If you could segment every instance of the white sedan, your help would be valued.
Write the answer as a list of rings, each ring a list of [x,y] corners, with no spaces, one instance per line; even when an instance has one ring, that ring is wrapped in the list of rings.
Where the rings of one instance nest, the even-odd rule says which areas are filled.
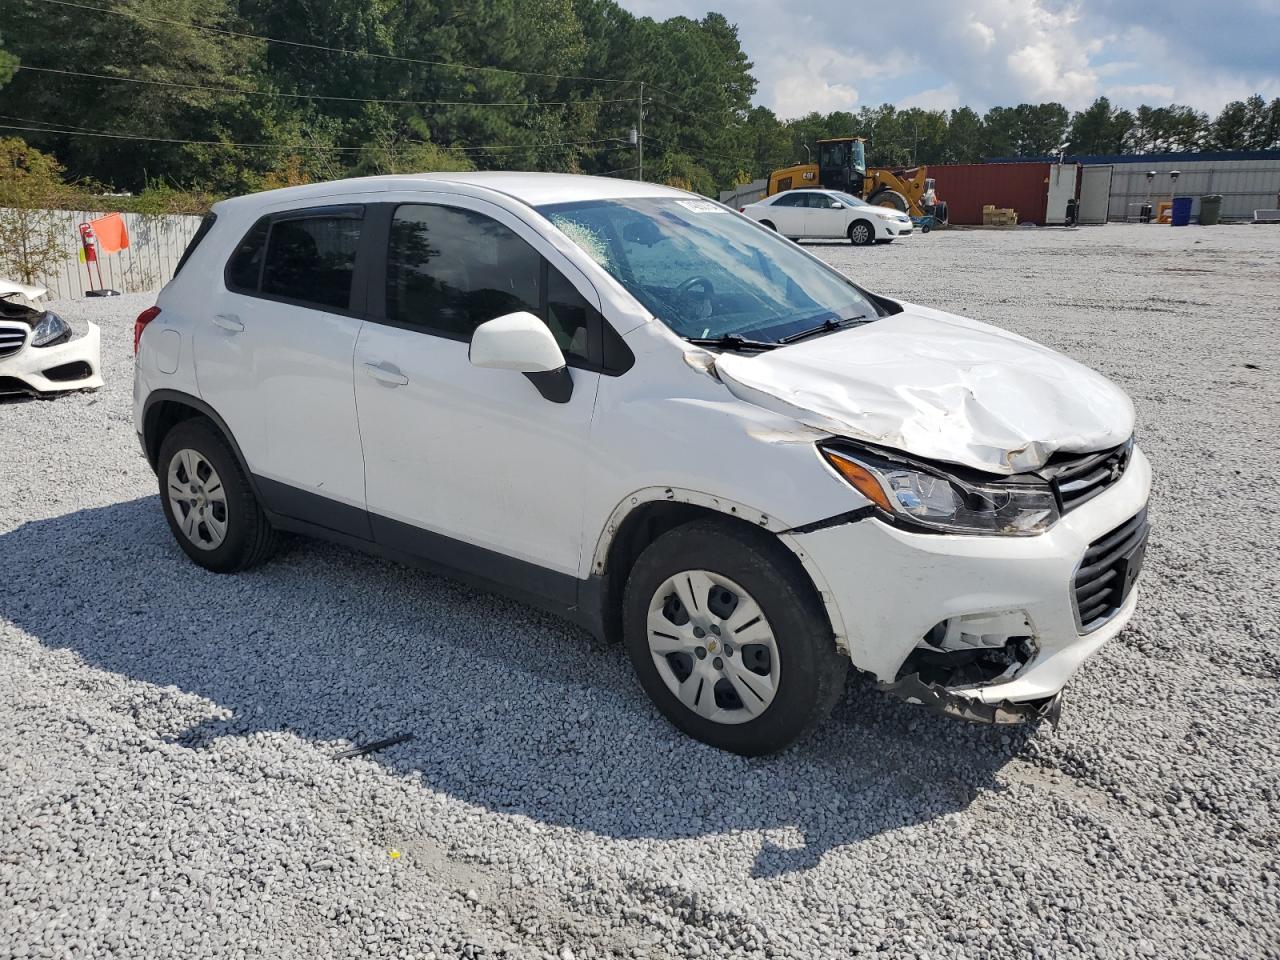
[[[872,205],[849,194],[834,190],[814,189],[796,189],[780,193],[741,208],[740,212],[791,239],[822,239],[847,238],[855,245],[868,245],[872,243],[888,243],[912,233],[913,225],[910,217],[894,209]]]
[[[89,322],[87,335],[76,337],[70,325],[57,314],[44,306],[45,288],[0,278],[0,396],[17,395],[47,396],[66,391],[99,389],[103,385],[100,356],[100,329]]]

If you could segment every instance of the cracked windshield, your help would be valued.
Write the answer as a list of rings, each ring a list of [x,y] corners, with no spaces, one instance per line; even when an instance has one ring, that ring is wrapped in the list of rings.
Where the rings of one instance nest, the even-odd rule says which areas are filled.
[[[788,240],[766,232],[713,202],[697,199],[654,198],[580,202],[540,207],[540,212],[583,249],[656,316],[682,337],[697,340],[738,338],[774,344],[822,326],[876,318],[882,312],[850,282],[809,257]]]

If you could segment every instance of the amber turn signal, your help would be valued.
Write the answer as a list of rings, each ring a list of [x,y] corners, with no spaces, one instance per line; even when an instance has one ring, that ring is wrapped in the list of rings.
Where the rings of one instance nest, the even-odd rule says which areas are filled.
[[[877,479],[869,470],[858,463],[830,450],[822,450],[822,454],[838,473],[857,490],[882,509],[890,513],[894,512],[890,500]]]

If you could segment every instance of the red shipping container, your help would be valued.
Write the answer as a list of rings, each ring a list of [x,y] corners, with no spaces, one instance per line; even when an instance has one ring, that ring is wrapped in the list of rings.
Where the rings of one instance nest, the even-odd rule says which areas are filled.
[[[1044,226],[1046,218],[1050,164],[1046,162],[928,165],[928,175],[934,179],[937,197],[947,203],[950,223],[961,225],[981,225],[983,221],[982,208],[986,205],[1016,209],[1018,222],[1032,222]]]

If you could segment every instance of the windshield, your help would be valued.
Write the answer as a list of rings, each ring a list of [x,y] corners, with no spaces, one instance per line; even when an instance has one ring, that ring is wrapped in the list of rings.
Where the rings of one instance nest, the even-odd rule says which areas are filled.
[[[538,210],[628,290],[640,303],[682,337],[702,339],[734,336],[773,343],[823,324],[861,318],[874,319],[881,314],[874,303],[850,281],[809,257],[791,242],[710,201],[698,199],[652,198],[590,201],[542,206]]]
[[[835,196],[848,206],[871,206],[865,200],[855,197],[850,194],[836,191]]]

